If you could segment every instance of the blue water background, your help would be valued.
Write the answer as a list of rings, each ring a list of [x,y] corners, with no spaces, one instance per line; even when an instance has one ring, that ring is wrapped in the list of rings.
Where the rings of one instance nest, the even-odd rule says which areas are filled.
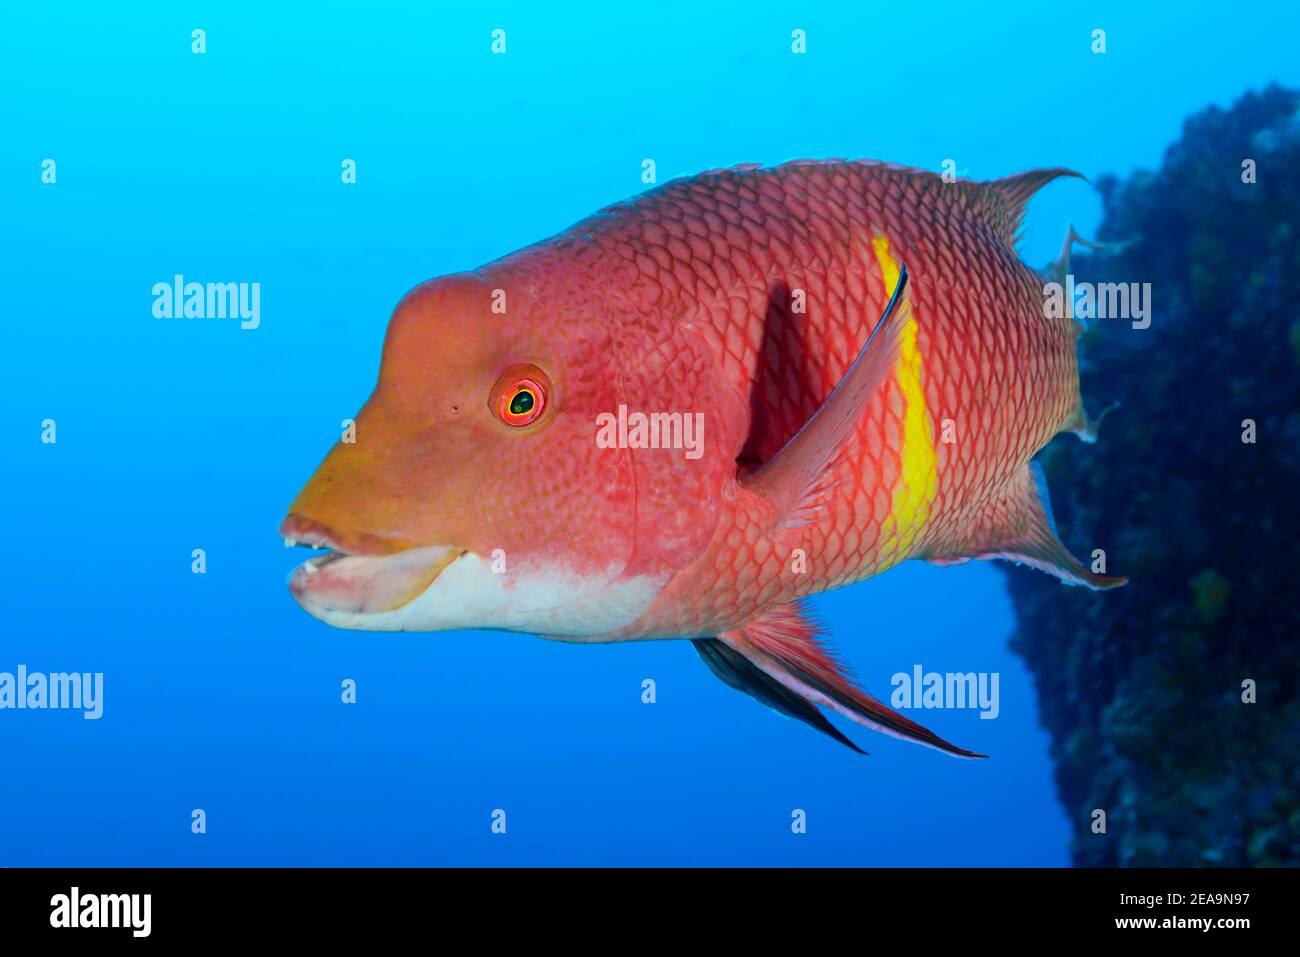
[[[607,5],[560,13],[543,6],[210,4],[92,5],[6,4],[0,16],[0,290],[7,344],[0,369],[6,611],[0,627],[0,668],[105,673],[105,716],[93,722],[69,712],[0,711],[0,864],[717,864],[1066,865],[1073,831],[1057,800],[1033,685],[1007,644],[1013,621],[999,572],[983,564],[945,570],[912,563],[816,601],[840,649],[869,689],[883,697],[896,670],[983,671],[1001,674],[1001,717],[952,710],[917,715],[945,737],[993,756],[968,763],[845,725],[873,754],[865,759],[723,687],[681,642],[581,648],[510,634],[364,635],[331,630],[297,609],[282,584],[292,562],[275,531],[288,503],[373,386],[386,317],[401,294],[418,281],[492,260],[641,190],[641,160],[655,158],[660,180],[717,166],[805,157],[873,157],[981,178],[1065,163],[1093,176],[1155,165],[1188,113],[1275,80],[1300,82],[1294,5],[997,4],[996,12],[959,5],[747,3],[721,13],[700,4]],[[261,328],[154,320],[150,287],[174,276],[262,283]],[[1086,183],[1055,184],[1035,203],[1022,249],[1035,265],[1054,256],[1070,219],[1085,233],[1097,226],[1101,205]],[[791,29],[807,29],[808,54],[790,54]],[[58,445],[39,443],[44,418],[58,420]],[[507,30],[507,55],[490,54],[490,30]],[[207,549],[207,574],[190,574],[191,549]],[[343,158],[357,160],[357,185],[339,183]],[[339,703],[344,678],[358,682],[358,704]],[[192,28],[207,30],[207,54],[190,53]],[[40,183],[42,159],[57,160],[57,185]],[[1107,30],[1107,54],[1090,53],[1092,29]],[[494,808],[507,810],[508,834],[490,833]],[[207,834],[190,833],[193,808],[207,811]],[[657,681],[658,703],[641,703],[642,679]],[[807,834],[791,833],[793,809],[807,811]]]

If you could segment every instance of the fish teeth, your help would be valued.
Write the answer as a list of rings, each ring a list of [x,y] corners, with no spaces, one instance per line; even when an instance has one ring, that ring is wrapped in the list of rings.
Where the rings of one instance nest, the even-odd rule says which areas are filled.
[[[309,575],[314,574],[318,570],[312,559],[305,562],[303,567],[306,574]]]
[[[284,538],[284,546],[287,548],[291,548],[296,547],[298,543],[294,540],[289,538]]]

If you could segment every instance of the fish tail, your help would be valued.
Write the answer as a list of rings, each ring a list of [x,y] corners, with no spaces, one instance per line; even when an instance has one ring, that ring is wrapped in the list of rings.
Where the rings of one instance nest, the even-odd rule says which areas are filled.
[[[1051,263],[1047,272],[1050,279],[1064,286],[1070,271],[1070,259],[1072,246],[1076,244],[1084,248],[1103,253],[1118,253],[1132,244],[1134,240],[1113,241],[1103,243],[1085,239],[1075,230],[1072,224],[1067,224],[1067,232],[1058,258]],[[1087,323],[1076,315],[1074,319],[1076,326],[1076,335],[1080,335],[1087,330]]]
[[[1128,246],[1132,241],[1100,243],[1085,239],[1078,234],[1071,223],[1068,228],[1059,257],[1049,267],[1050,278],[1065,287],[1070,269],[1070,257],[1072,246],[1076,244],[1088,249],[1105,253],[1117,252]],[[1091,444],[1097,440],[1100,423],[1107,414],[1119,406],[1119,401],[1110,403],[1094,418],[1087,413],[1076,376],[1076,399],[1074,409],[1070,417],[1061,427],[1061,431],[1072,432],[1085,442]],[[1076,338],[1080,336],[1087,330],[1086,322],[1071,311],[1074,318]]]
[[[1088,444],[1097,442],[1100,425],[1105,416],[1121,405],[1117,399],[1108,405],[1095,417],[1088,415],[1083,402],[1081,392],[1077,392],[1075,409],[1071,417],[1064,425],[1060,431],[1073,432],[1079,439]]]

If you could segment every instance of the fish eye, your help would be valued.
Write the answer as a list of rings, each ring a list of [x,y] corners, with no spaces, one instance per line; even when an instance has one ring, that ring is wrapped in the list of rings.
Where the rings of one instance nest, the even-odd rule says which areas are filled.
[[[536,401],[534,392],[527,386],[520,386],[515,392],[509,404],[508,410],[511,415],[525,415],[533,410]]]
[[[493,388],[489,401],[489,407],[499,420],[510,427],[521,428],[537,421],[544,413],[549,403],[549,381],[541,370],[531,365],[513,366],[500,376]]]

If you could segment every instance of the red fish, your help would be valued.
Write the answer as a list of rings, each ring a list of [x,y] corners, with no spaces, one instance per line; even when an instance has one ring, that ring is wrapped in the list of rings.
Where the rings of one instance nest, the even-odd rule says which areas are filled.
[[[389,323],[377,388],[357,417],[355,441],[338,443],[291,506],[281,532],[290,541],[333,550],[293,571],[289,588],[306,611],[333,626],[369,630],[507,629],[583,643],[684,637],[723,681],[855,748],[818,707],[887,733],[972,757],[861,691],[828,650],[800,600],[880,573],[908,558],[948,564],[997,557],[1032,565],[1071,583],[1106,589],[1125,580],[1093,573],[1066,550],[1054,531],[1045,484],[1031,459],[1058,431],[1096,435],[1079,397],[1075,321],[1044,309],[1044,278],[1020,262],[1015,245],[1026,203],[1038,188],[1069,171],[1041,170],[987,183],[947,182],[927,172],[868,162],[798,162],[772,168],[738,167],[679,180],[596,214],[565,232],[476,270],[425,282],[400,301]]]

